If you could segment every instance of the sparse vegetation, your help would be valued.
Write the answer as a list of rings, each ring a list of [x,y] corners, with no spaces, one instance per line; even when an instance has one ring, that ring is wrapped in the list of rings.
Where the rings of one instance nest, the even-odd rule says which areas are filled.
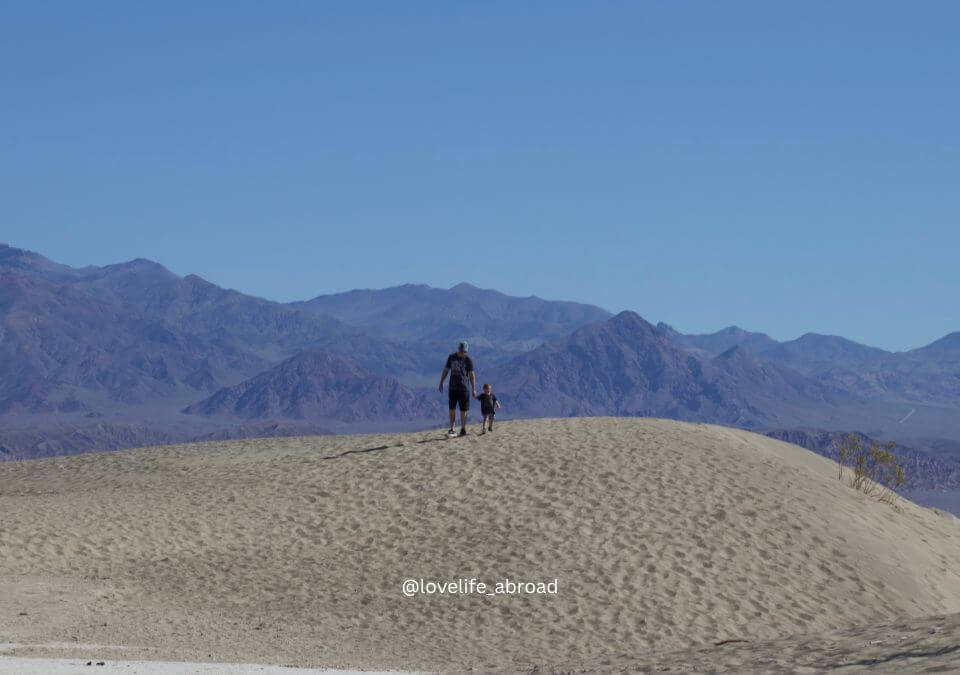
[[[838,479],[843,480],[845,469],[852,471],[848,481],[850,486],[886,503],[896,506],[898,497],[896,490],[905,484],[905,474],[899,458],[895,453],[896,443],[873,441],[869,447],[865,447],[862,438],[856,434],[846,434],[836,442],[838,470]]]

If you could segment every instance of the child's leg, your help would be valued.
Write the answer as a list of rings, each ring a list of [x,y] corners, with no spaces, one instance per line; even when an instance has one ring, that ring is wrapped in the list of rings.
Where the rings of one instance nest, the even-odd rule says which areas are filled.
[[[491,430],[493,430],[493,425],[495,417],[496,416],[492,414],[487,416],[490,431]]]

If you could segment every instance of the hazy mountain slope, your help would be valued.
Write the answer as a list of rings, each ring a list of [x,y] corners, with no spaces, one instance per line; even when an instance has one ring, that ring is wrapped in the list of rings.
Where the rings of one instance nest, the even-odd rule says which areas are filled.
[[[87,270],[76,282],[77,287],[102,300],[127,306],[145,315],[161,320],[176,329],[192,333],[231,347],[255,353],[263,358],[274,361],[290,356],[321,337],[352,334],[357,332],[336,319],[315,313],[296,310],[282,304],[219,287],[195,275],[180,278],[155,262],[139,259],[130,262]]]
[[[914,353],[920,353],[930,355],[952,355],[955,359],[960,352],[960,331],[953,332],[923,347],[913,350]]]
[[[173,396],[185,391],[211,391],[214,384],[244,378],[264,368],[266,363],[255,356],[225,347],[217,349],[196,335],[173,332],[169,326],[125,308],[105,303],[79,291],[70,283],[55,283],[19,271],[0,270],[0,412],[18,410],[28,412],[74,411],[114,404],[132,404]]]
[[[711,360],[727,377],[736,390],[753,394],[771,396],[775,399],[784,401],[801,400],[813,403],[822,403],[828,405],[840,405],[850,402],[853,398],[849,393],[827,386],[796,371],[756,357],[745,346],[737,345]]]
[[[598,307],[571,302],[549,301],[532,296],[526,298],[512,297],[496,291],[477,288],[468,284],[460,284],[450,289],[433,288],[423,285],[407,285],[380,290],[359,290],[317,297],[291,306],[330,315],[350,324],[378,332],[381,336],[404,342],[418,342],[448,350],[461,338],[470,339],[472,349],[479,354],[486,352],[495,357],[501,353],[526,351],[550,339],[563,336],[584,325],[609,318],[610,313]]]
[[[514,359],[492,373],[493,380],[512,413],[533,416],[628,415],[669,417],[675,419],[709,421],[750,426],[794,420],[819,406],[846,399],[845,395],[794,373],[753,360],[739,347],[712,361],[672,344],[661,332],[634,313],[624,312],[605,322],[584,327],[567,338],[549,344]]]
[[[347,356],[365,371],[376,374],[400,377],[411,374],[434,377],[438,378],[445,359],[451,349],[430,348],[418,343],[399,343],[372,336],[358,329],[332,332],[307,344],[304,351],[322,351],[335,352]]]
[[[677,345],[699,351],[711,356],[716,356],[735,346],[743,346],[752,351],[759,351],[779,344],[764,333],[749,332],[734,325],[711,334],[687,335],[680,333],[667,324],[662,322],[657,325],[657,330]]]
[[[514,359],[492,373],[492,377],[499,395],[509,402],[511,414],[543,416],[628,415],[652,415],[669,408],[678,418],[697,419],[703,414],[717,413],[718,408],[730,415],[719,391],[703,371],[705,363],[694,355],[684,352],[657,333],[653,327],[634,313],[624,312],[605,322],[581,328],[566,338],[552,342]]]
[[[878,400],[892,400],[955,406],[960,405],[960,346],[956,346],[951,334],[927,347],[904,352],[885,355],[878,359],[862,364],[825,367],[815,374],[818,379],[832,386],[841,387]]]
[[[43,277],[50,281],[57,282],[65,282],[74,280],[85,271],[93,268],[77,269],[54,262],[37,253],[13,247],[0,243],[0,270],[15,272]]]
[[[925,347],[893,355],[882,362],[881,367],[889,375],[885,383],[887,390],[902,397],[940,403],[948,402],[954,404],[960,402],[960,333],[952,333]]]
[[[868,346],[837,336],[808,333],[794,340],[780,343],[761,333],[752,333],[733,326],[709,335],[683,335],[662,322],[656,329],[674,344],[704,355],[718,355],[733,346],[739,346],[756,358],[790,369],[819,382],[830,389],[841,390],[859,397],[881,401],[907,401],[943,405],[960,405],[960,333],[953,333],[925,347],[906,352],[894,353]]]
[[[164,325],[171,331],[193,335],[221,348],[252,353],[269,361],[279,361],[321,341],[344,340],[360,334],[360,330],[329,316],[295,309],[287,305],[219,287],[195,275],[178,276],[159,264],[142,258],[101,267],[91,266],[78,269],[54,263],[35,253],[0,245],[0,271],[19,272],[28,277],[69,287],[75,296],[88,296],[98,301],[101,307],[110,306],[112,311],[135,315]]]
[[[440,419],[442,411],[439,398],[417,393],[402,385],[394,378],[370,374],[346,357],[331,352],[309,351],[297,355],[258,375],[235,386],[222,389],[209,398],[187,407],[184,413],[211,416],[216,415],[233,416],[246,419],[283,418],[314,420],[331,419],[351,423],[367,420],[380,421],[387,419]]]
[[[884,350],[860,344],[839,336],[808,333],[794,340],[773,345],[754,351],[763,357],[791,367],[806,374],[815,374],[829,370],[843,368],[854,369],[878,362],[891,353]]]
[[[36,253],[0,246],[0,353],[6,357],[0,368],[0,412],[16,410],[39,413],[84,411],[120,412],[129,405],[174,403],[172,414],[190,391],[211,392],[253,376],[283,358],[309,347],[342,352],[375,373],[400,373],[424,370],[426,358],[420,351],[370,336],[333,318],[223,289],[195,276],[181,278],[157,263],[141,259],[114,265],[76,269],[53,263]]]

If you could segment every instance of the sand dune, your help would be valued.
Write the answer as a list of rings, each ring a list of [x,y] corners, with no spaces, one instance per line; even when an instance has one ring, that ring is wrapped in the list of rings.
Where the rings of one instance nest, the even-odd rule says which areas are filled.
[[[578,670],[623,667],[821,668],[873,658],[950,660],[956,652],[931,653],[956,644],[960,607],[960,520],[904,502],[899,512],[837,481],[835,464],[795,446],[739,430],[661,420],[595,419],[504,422],[493,434],[446,441],[437,433],[240,440],[0,464],[0,642],[45,646],[6,648],[8,654],[262,663],[349,668],[460,670],[509,670],[540,666]],[[475,579],[486,582],[557,582],[557,593],[403,595],[400,584],[409,579],[438,582]]]

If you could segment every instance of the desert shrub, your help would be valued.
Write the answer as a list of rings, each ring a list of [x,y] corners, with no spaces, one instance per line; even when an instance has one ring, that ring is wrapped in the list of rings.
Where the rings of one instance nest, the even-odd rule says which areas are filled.
[[[901,461],[894,451],[896,447],[896,442],[882,443],[878,441],[872,441],[869,447],[865,447],[862,438],[856,434],[846,434],[836,442],[838,470],[838,479],[843,480],[845,467],[852,472],[848,480],[850,486],[870,496],[875,496],[881,501],[896,506],[897,496],[896,490],[905,484],[905,475]]]

